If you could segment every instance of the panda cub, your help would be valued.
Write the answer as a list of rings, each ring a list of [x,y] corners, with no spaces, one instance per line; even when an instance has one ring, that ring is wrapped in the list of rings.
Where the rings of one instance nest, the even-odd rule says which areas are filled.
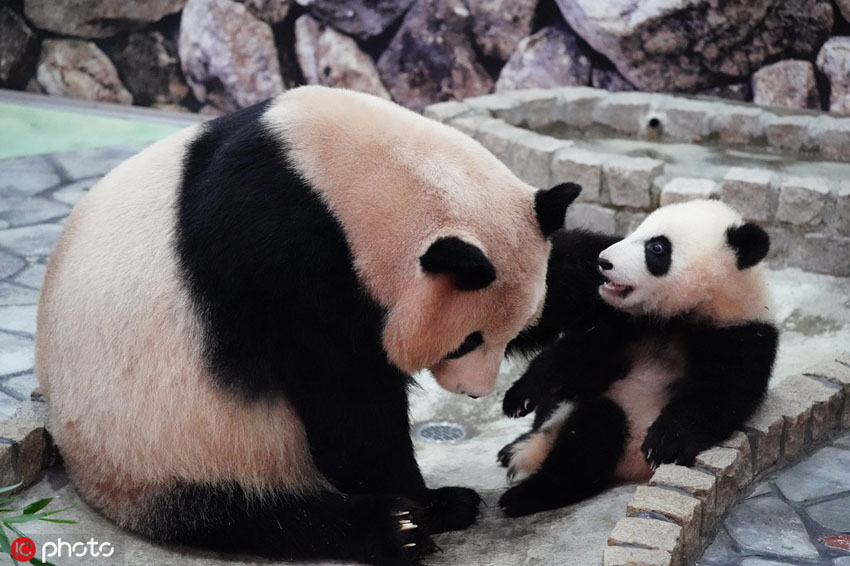
[[[596,494],[617,481],[646,481],[656,467],[667,462],[690,466],[699,452],[728,437],[753,413],[765,393],[777,350],[778,331],[771,318],[770,300],[761,265],[771,245],[767,233],[719,201],[701,200],[667,206],[655,211],[625,239],[577,230],[561,230],[555,235],[549,264],[547,297],[541,319],[513,342],[512,349],[528,353],[546,347],[505,395],[502,409],[510,417],[521,417],[536,409],[533,428],[500,451],[498,461],[509,469],[508,478],[526,477],[502,496],[499,505],[508,516],[520,516],[577,502]]]

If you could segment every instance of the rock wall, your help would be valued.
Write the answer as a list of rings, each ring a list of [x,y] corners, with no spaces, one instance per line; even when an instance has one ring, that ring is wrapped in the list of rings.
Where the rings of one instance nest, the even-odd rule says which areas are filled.
[[[432,103],[518,89],[585,85],[617,91],[632,90],[701,93],[780,107],[820,109],[850,115],[850,3],[846,0],[653,0],[311,0],[7,0],[0,4],[0,87],[104,101],[220,113],[244,107],[302,83],[349,87],[391,98],[417,111]]]

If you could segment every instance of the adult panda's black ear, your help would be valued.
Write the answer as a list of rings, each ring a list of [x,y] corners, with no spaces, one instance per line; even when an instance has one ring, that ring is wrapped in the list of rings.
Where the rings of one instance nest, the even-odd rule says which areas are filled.
[[[563,183],[546,190],[539,190],[535,195],[534,205],[537,218],[543,235],[547,238],[558,229],[563,227],[567,208],[581,193],[582,187],[575,183]]]
[[[766,257],[770,248],[770,239],[766,231],[757,225],[750,222],[741,225],[728,227],[726,235],[728,244],[734,250],[737,260],[737,266],[739,271],[756,265]]]
[[[456,288],[463,291],[471,291],[485,288],[496,279],[496,269],[480,248],[457,237],[451,236],[437,239],[419,259],[420,264],[424,271],[433,274],[446,274],[453,275]]]

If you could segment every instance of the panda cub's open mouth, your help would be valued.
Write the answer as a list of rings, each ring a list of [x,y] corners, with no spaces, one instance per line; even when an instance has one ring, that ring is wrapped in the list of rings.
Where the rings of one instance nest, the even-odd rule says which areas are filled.
[[[606,293],[622,298],[626,297],[634,290],[633,286],[615,283],[607,277],[603,276],[604,282],[600,288]]]

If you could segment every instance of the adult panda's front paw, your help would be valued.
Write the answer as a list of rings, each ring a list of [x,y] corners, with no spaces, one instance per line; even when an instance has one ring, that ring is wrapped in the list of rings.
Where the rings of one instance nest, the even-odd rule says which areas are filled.
[[[436,546],[431,539],[424,524],[426,520],[423,512],[407,498],[397,498],[390,504],[388,520],[389,544],[383,553],[375,557],[378,564],[413,566],[419,566],[423,564],[422,557],[435,551]]]
[[[648,464],[653,471],[663,464],[676,464],[684,466],[693,466],[697,454],[710,447],[710,443],[702,441],[684,427],[666,424],[663,420],[659,419],[648,430],[641,449]]]
[[[428,490],[427,501],[425,508],[425,513],[430,533],[438,533],[457,530],[464,530],[473,524],[477,517],[482,499],[477,492],[469,488],[451,486]]]

